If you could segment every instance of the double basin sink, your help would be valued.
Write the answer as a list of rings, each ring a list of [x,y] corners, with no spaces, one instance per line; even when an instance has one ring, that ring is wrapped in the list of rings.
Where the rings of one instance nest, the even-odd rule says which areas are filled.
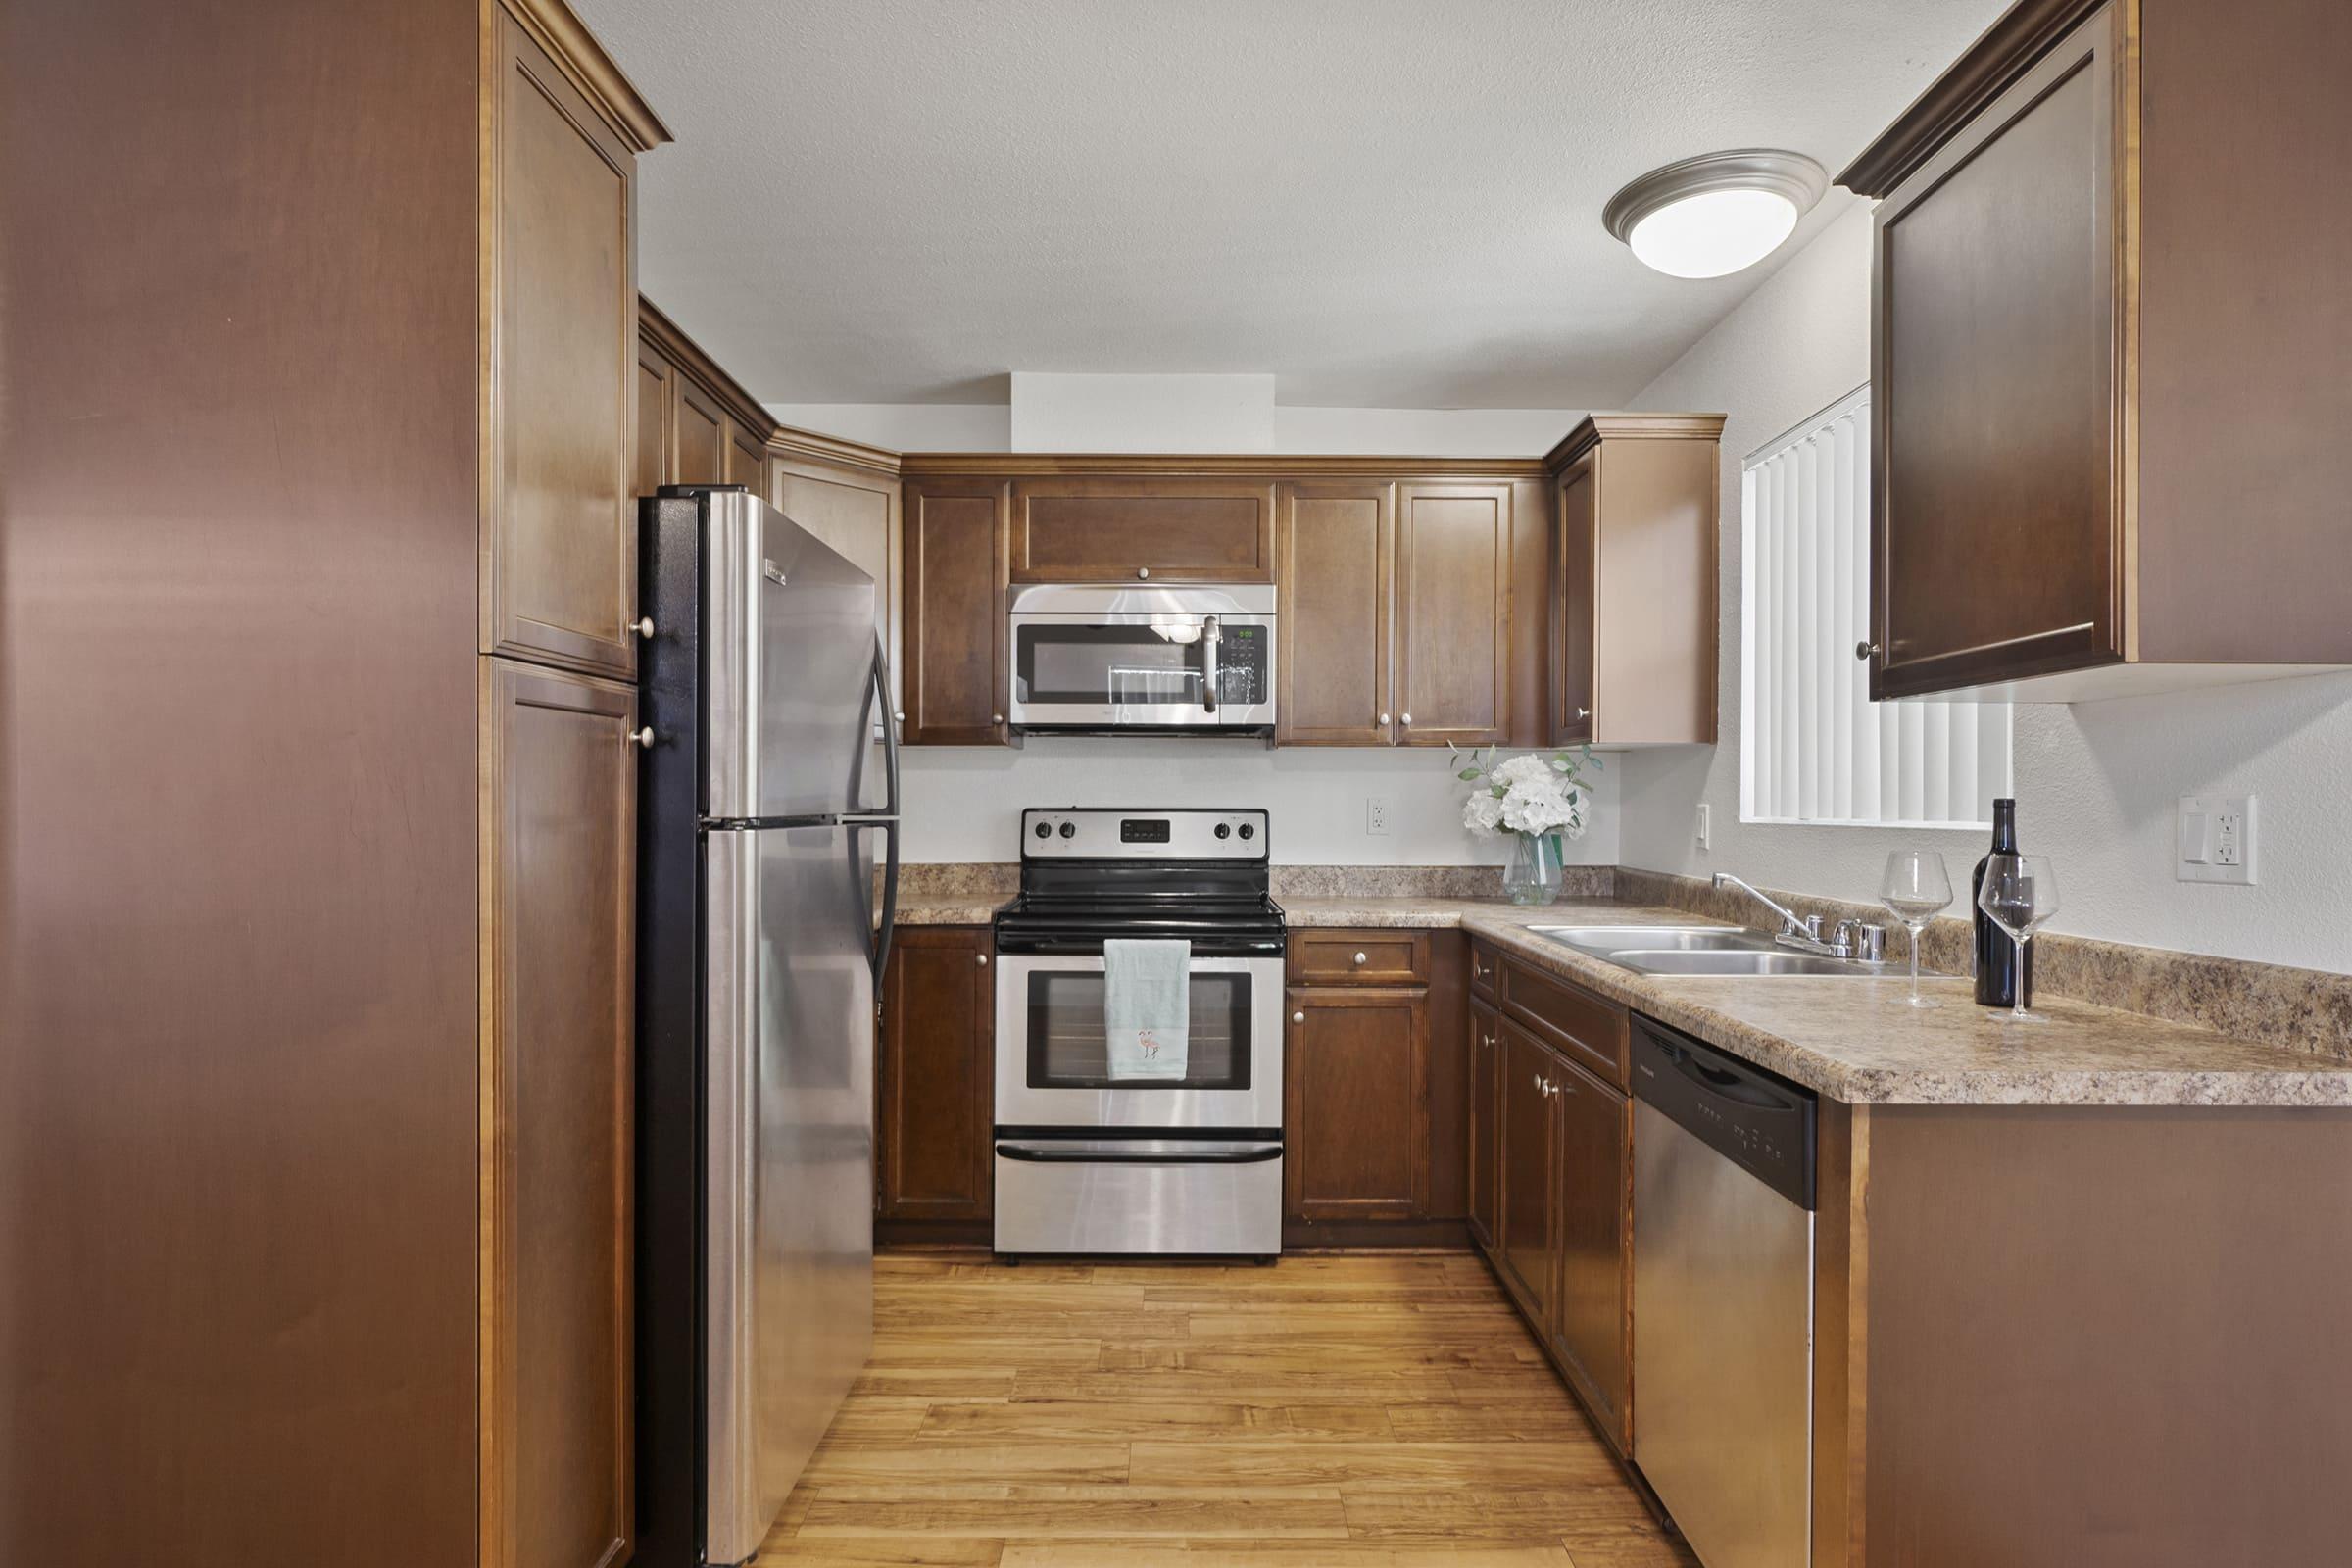
[[[1802,952],[1782,945],[1770,934],[1756,929],[1716,926],[1534,926],[1529,929],[1574,950],[1638,973],[1661,976],[1836,976],[1865,978],[1888,973],[1889,964]]]

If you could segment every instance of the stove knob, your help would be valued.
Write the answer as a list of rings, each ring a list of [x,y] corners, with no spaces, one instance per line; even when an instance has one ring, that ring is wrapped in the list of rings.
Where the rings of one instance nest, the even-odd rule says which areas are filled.
[[[1253,838],[1255,829],[1253,824],[1245,822],[1239,825],[1238,831],[1241,838],[1246,841]]]
[[[1075,837],[1076,831],[1074,823],[1069,821],[1064,821],[1059,825],[1058,832],[1062,839],[1067,840]]]
[[[1213,829],[1213,836],[1220,841],[1230,837],[1231,829],[1228,824],[1219,821]]]
[[[1034,836],[1040,839],[1046,839],[1052,835],[1053,829],[1050,823],[1040,820],[1034,828]]]

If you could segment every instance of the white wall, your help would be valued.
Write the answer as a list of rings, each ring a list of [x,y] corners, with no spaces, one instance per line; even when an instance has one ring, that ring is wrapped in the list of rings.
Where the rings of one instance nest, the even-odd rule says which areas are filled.
[[[2352,850],[2342,830],[2352,767],[2352,677],[2314,677],[2096,704],[2019,707],[2015,731],[2020,831],[2027,848],[2053,855],[2064,903],[2053,928],[2110,940],[2352,972]],[[1724,411],[1722,742],[1717,748],[1628,755],[1621,775],[1623,863],[1700,876],[1718,868],[1790,891],[1870,900],[1889,847],[1938,846],[1958,875],[1984,851],[1977,834],[1749,825],[1739,822],[1740,458],[1869,377],[1870,218],[1859,202],[1627,406]],[[2172,872],[2175,799],[2184,793],[2259,794],[2257,887],[2180,884]],[[1711,806],[1712,851],[1695,846],[1695,807]]]
[[[1018,813],[1024,807],[1084,806],[1263,808],[1271,811],[1272,857],[1278,864],[1500,864],[1507,858],[1508,841],[1476,841],[1460,825],[1464,787],[1442,749],[1266,749],[1261,742],[1229,739],[1032,737],[1025,748],[912,749],[902,755],[906,858],[915,862],[1004,861],[1017,858]],[[1623,759],[1611,755],[1590,779],[1593,810],[1586,837],[1567,846],[1572,864],[1613,864],[1619,857],[1616,778]],[[1367,797],[1387,798],[1391,832],[1380,838],[1365,833]]]
[[[1010,450],[1010,408],[1008,404],[769,404],[766,411],[784,424],[807,430],[833,435],[896,451],[959,452],[1003,452]]]
[[[1271,452],[1275,378],[1272,374],[1136,374],[1059,373],[1012,371],[1010,436],[1013,450],[1024,452],[1159,452],[1188,453]]]
[[[1451,457],[1530,457],[1545,453],[1583,417],[1582,411],[1508,409],[1357,409],[1277,406],[1272,409],[1272,452],[1290,455],[1408,455]],[[901,451],[929,452],[1011,452],[1011,405],[768,404],[768,412],[784,423]],[[1132,450],[1184,450],[1155,444],[1148,431],[1127,438]]]

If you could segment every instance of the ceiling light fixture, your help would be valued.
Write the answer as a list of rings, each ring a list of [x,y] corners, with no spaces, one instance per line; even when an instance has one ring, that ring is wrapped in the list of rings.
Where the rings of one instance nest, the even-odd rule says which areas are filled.
[[[1800,217],[1825,195],[1829,181],[1823,166],[1801,154],[1772,149],[1744,149],[1690,157],[1648,172],[1622,188],[1604,208],[1603,222],[1611,234],[1627,244],[1639,259],[1656,270],[1683,278],[1709,278],[1736,272],[1765,258],[1789,236]]]

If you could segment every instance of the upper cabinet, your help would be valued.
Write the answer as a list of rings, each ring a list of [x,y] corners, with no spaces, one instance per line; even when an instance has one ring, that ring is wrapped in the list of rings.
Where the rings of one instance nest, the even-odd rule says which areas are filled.
[[[639,297],[635,304],[639,361],[637,424],[641,432],[659,428],[662,435],[660,466],[639,462],[640,495],[662,483],[740,484],[764,497],[768,494],[767,446],[777,425],[759,403],[651,301]],[[649,413],[647,399],[657,404]]]
[[[1368,480],[1284,484],[1279,496],[1277,631],[1277,739],[1284,744],[1372,746],[1389,744],[1394,739],[1391,641],[1395,538],[1395,484]]]
[[[480,651],[595,672],[633,675],[637,649],[628,627],[637,615],[634,443],[638,434],[634,255],[634,158],[662,139],[662,127],[591,45],[574,49],[568,13],[528,6],[495,9],[495,77],[489,84],[485,237],[492,276]]]
[[[1473,746],[1501,743],[1509,738],[1513,493],[1510,484],[1403,483],[1397,489],[1395,655],[1397,743]]]
[[[1720,415],[1603,414],[1588,417],[1545,460],[1554,472],[1548,738],[1551,744],[1712,743],[1716,738]]]
[[[1018,583],[1140,581],[1186,583],[1269,583],[1274,581],[1274,486],[1264,480],[1174,477],[1142,480],[1126,477],[1054,476],[1013,482],[1009,580]]]
[[[2323,199],[2352,139],[2352,115],[2333,78],[2352,49],[2352,13],[2328,0],[2266,0],[2225,9],[2170,0],[2028,0],[2011,11],[1839,178],[1878,206],[1874,293],[1874,564],[1871,637],[1861,645],[1875,699],[1961,691],[2027,700],[2071,700],[2277,675],[2352,662],[2352,620],[2340,612],[2344,496],[2351,487],[2352,317],[2341,308],[2340,257],[2352,242],[2352,204]]]
[[[1005,552],[1010,486],[1002,480],[942,478],[907,482],[905,493],[905,631],[901,669],[906,744],[985,745],[1004,741],[1006,698]]]

